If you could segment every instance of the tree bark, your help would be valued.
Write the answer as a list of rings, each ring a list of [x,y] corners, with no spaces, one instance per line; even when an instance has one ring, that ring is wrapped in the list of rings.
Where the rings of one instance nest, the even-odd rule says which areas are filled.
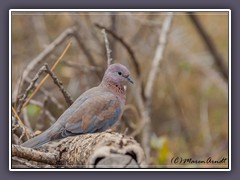
[[[26,148],[21,146],[16,145],[12,145],[12,168],[138,168],[145,167],[145,154],[140,146],[132,137],[128,137],[124,135],[118,133],[112,132],[101,132],[103,133],[98,133],[81,135],[68,137],[57,141],[53,141],[46,144],[37,149]]]

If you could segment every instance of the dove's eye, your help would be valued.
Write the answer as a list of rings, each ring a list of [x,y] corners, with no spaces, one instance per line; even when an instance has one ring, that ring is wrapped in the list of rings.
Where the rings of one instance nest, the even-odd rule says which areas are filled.
[[[117,73],[120,75],[122,75],[122,73],[120,72]]]

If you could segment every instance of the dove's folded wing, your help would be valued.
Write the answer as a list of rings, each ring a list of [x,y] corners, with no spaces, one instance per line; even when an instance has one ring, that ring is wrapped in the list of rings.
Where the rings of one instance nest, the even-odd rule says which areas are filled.
[[[100,132],[105,130],[112,126],[120,117],[122,112],[120,104],[118,97],[110,93],[106,92],[107,93],[97,94],[94,96],[89,97],[83,101],[82,102],[80,106],[75,108],[75,111],[73,107],[71,112],[64,112],[70,117],[65,120],[65,125],[64,129],[61,134],[64,137],[71,135],[78,134],[89,133]]]

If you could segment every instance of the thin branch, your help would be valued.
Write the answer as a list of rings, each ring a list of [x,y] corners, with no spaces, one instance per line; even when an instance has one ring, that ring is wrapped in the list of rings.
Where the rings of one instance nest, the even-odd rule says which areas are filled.
[[[157,74],[159,70],[160,61],[163,59],[163,55],[166,45],[168,33],[173,19],[173,13],[169,12],[163,22],[162,27],[159,33],[159,44],[158,44],[152,64],[150,72],[148,77],[146,86],[145,91],[145,98],[146,96],[145,104],[145,108],[142,115],[143,117],[144,124],[143,133],[142,144],[145,150],[147,158],[149,158],[150,154],[150,146],[149,142],[150,140],[151,126],[150,128],[151,121],[150,116],[151,112],[151,108],[153,89],[155,80],[157,76]]]
[[[24,167],[31,168],[40,168],[40,167],[31,163],[24,159],[16,157],[12,157],[12,161],[14,161],[20,164],[19,166],[22,167],[24,164]],[[16,166],[14,165],[14,167],[18,167]]]
[[[103,28],[101,32],[102,32],[104,38],[106,50],[107,56],[107,63],[109,67],[112,62],[113,60],[111,57],[111,53],[112,51],[109,46],[109,42],[107,37],[106,30]]]
[[[145,95],[144,90],[143,86],[144,88],[143,82],[142,84],[141,73],[140,66],[138,62],[134,52],[131,48],[129,44],[121,37],[111,30],[103,26],[96,23],[95,24],[95,25],[97,28],[104,29],[118,41],[120,42],[127,51],[131,58],[135,69],[135,71],[137,75],[137,81],[136,86],[140,86],[139,89],[141,98],[139,99],[146,98],[144,97]]]
[[[18,115],[14,108],[12,106],[12,112],[13,110],[14,114],[16,117],[23,130],[24,134],[26,134],[27,139],[31,138],[30,137],[29,134],[26,129],[26,128]],[[21,139],[23,137],[21,134]]]
[[[56,85],[58,86],[64,97],[68,105],[68,106],[72,106],[70,105],[74,102],[73,101],[69,94],[64,88],[62,83],[55,75],[50,69],[48,65],[47,64],[46,62],[44,66],[46,69],[45,69],[46,71],[50,76],[53,80]]]
[[[23,128],[20,124],[18,120],[17,121],[15,116],[12,116],[12,135],[14,135],[12,140],[14,140],[13,143],[14,144],[18,144],[19,142],[19,137],[21,137],[24,132]],[[28,140],[26,136],[23,136],[22,138],[23,142]]]
[[[32,98],[38,91],[43,84],[47,79],[49,76],[49,74],[45,76],[39,84],[39,85],[34,91],[28,99],[23,105],[23,106],[20,111],[21,113],[21,111],[29,102]],[[71,44],[71,40],[67,45],[63,52],[52,67],[51,70],[52,71],[54,70],[57,65],[63,57],[69,48]]]
[[[40,87],[40,91],[44,94],[43,95],[47,96],[50,101],[55,104],[57,108],[61,110],[65,110],[65,107],[53,96],[48,92],[50,91],[48,91],[42,87],[41,89]],[[29,79],[27,76],[26,81],[29,83],[31,83],[30,77]],[[35,86],[37,86],[40,84],[36,83],[35,82]],[[30,103],[32,100],[31,98]]]
[[[99,24],[95,23],[95,26],[100,29],[105,29],[107,33],[109,33],[111,35],[123,45],[129,54],[134,64],[135,70],[137,75],[140,76],[141,72],[140,71],[140,67],[138,62],[133,51],[130,47],[125,41],[125,40],[114,32],[107,28]]]
[[[226,82],[228,82],[228,70],[225,65],[224,62],[224,60],[220,54],[217,50],[216,46],[214,45],[213,41],[210,37],[207,32],[202,25],[196,15],[192,14],[193,13],[188,13],[189,16],[192,22],[195,26],[197,30],[202,38],[205,44],[209,50],[213,57],[216,65],[219,70],[224,78],[225,78]]]
[[[52,165],[56,164],[58,160],[58,156],[52,153],[46,153],[35,150],[31,148],[28,148],[17,145],[12,145],[12,156],[15,156],[26,159],[30,161],[35,161],[44,163]]]
[[[28,77],[30,72],[35,68],[37,64],[39,64],[43,61],[49,56],[53,53],[53,51],[57,49],[61,44],[75,33],[76,29],[75,27],[74,27],[66,29],[64,32],[63,32],[50,44],[37,56],[32,60],[30,62],[25,69],[23,73],[22,78],[24,80]],[[16,92],[14,92],[14,97],[17,96]]]
[[[173,13],[169,12],[163,23],[162,28],[159,33],[159,43],[156,50],[155,55],[153,59],[151,69],[148,78],[145,90],[145,96],[148,100],[148,107],[151,103],[152,99],[152,95],[154,83],[158,72],[160,63],[163,58],[163,54],[166,46],[168,33],[172,22],[173,17]]]
[[[25,103],[28,96],[31,91],[35,88],[35,84],[43,72],[45,72],[45,68],[43,65],[43,67],[39,69],[39,70],[36,74],[34,78],[32,80],[29,85],[26,89],[23,95],[19,100],[19,104],[17,108],[17,113],[20,114],[20,112],[24,104]]]

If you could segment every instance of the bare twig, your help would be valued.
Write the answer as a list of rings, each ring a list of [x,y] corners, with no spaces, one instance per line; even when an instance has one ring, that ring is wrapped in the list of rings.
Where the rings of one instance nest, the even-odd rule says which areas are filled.
[[[19,137],[22,136],[23,132],[24,132],[23,128],[20,124],[20,123],[14,115],[12,115],[12,120],[11,118],[12,122],[12,135],[14,135],[12,139],[14,144],[18,144],[19,142]],[[22,137],[23,141],[27,141],[28,140],[26,136],[24,136]]]
[[[40,162],[52,165],[57,164],[55,163],[59,160],[57,158],[58,156],[52,153],[46,153],[35,150],[31,148],[28,148],[17,145],[12,145],[12,156],[15,156],[29,160],[34,161]]]
[[[70,105],[74,102],[73,101],[69,94],[64,88],[62,83],[55,75],[50,69],[48,65],[47,64],[46,62],[44,66],[46,69],[45,69],[46,71],[50,76],[53,80],[56,85],[58,86],[64,97],[68,105],[68,106],[72,106]]]
[[[50,101],[55,104],[57,108],[61,110],[65,110],[65,107],[53,96],[48,92],[50,91],[48,91],[42,87],[39,91],[40,91],[44,94],[43,95],[47,96]],[[31,83],[31,79],[27,77],[26,80],[28,83]],[[35,86],[35,87],[40,85],[37,83],[36,82],[34,86]],[[31,98],[30,103],[32,100]]]
[[[20,167],[24,166],[23,165],[28,168],[41,168],[39,166],[32,164],[26,160],[21,158],[16,157],[12,157],[12,160],[17,162],[18,163],[22,165]]]
[[[216,65],[219,70],[224,78],[225,78],[226,82],[228,82],[228,70],[224,64],[224,60],[220,54],[217,50],[217,49],[212,40],[200,22],[196,15],[192,14],[193,13],[188,13],[189,16],[191,20],[195,26],[203,40],[205,44],[209,50],[213,57]]]
[[[105,29],[101,29],[103,30],[101,31],[103,35],[105,43],[106,50],[107,56],[107,63],[109,67],[112,62],[113,60],[111,57],[111,53],[112,51],[109,46],[109,42],[107,37],[106,30]]]
[[[147,157],[149,157],[150,153],[150,144],[149,144],[151,130],[150,132],[150,125],[151,121],[150,116],[151,111],[152,95],[154,84],[157,74],[159,70],[160,61],[163,59],[163,54],[166,46],[167,38],[168,33],[172,22],[173,17],[173,13],[169,12],[163,22],[162,27],[159,33],[159,44],[158,44],[152,64],[150,72],[148,77],[146,86],[145,90],[146,104],[143,114],[144,125],[143,134],[142,144],[145,150]]]
[[[28,140],[30,138],[29,134],[26,129],[26,128],[18,115],[14,108],[12,106],[12,112],[13,110],[14,114],[16,117],[19,123],[23,130],[23,131],[25,134]],[[21,139],[23,136],[24,135],[21,135]]]
[[[140,67],[138,62],[136,58],[134,53],[130,47],[125,41],[124,39],[123,41],[123,38],[119,36],[114,32],[107,28],[99,24],[95,23],[95,26],[100,29],[105,29],[107,33],[109,33],[111,35],[123,45],[129,54],[134,64],[135,70],[137,75],[140,76],[141,72],[140,71]]]
[[[41,75],[45,70],[45,69],[44,65],[43,67],[39,69],[39,70],[36,74],[34,78],[32,80],[28,87],[26,88],[25,92],[21,98],[19,100],[19,104],[17,108],[17,113],[20,114],[20,112],[24,104],[25,103],[28,96],[30,92],[31,91],[35,88],[35,84]]]
[[[95,25],[97,28],[104,29],[118,41],[121,43],[126,50],[130,56],[132,60],[135,70],[135,71],[137,75],[136,86],[140,86],[138,90],[140,91],[140,96],[142,96],[141,99],[144,99],[144,95],[145,95],[142,81],[141,77],[141,73],[140,66],[138,62],[134,52],[131,48],[129,44],[121,37],[114,32],[107,28],[103,26],[96,23],[95,24]]]
[[[167,14],[169,14],[164,20],[162,28],[159,33],[159,43],[156,50],[154,58],[152,62],[151,70],[150,71],[147,82],[145,90],[145,97],[146,97],[148,102],[148,106],[150,105],[152,100],[151,95],[152,97],[153,88],[156,77],[159,70],[160,61],[163,59],[163,54],[166,46],[167,40],[167,36],[172,22],[173,16],[174,15],[170,12]]]
[[[30,72],[35,68],[35,66],[45,60],[48,56],[52,54],[54,50],[58,48],[61,44],[75,33],[76,29],[75,27],[74,27],[66,29],[63,33],[62,33],[50,44],[37,56],[32,60],[30,62],[25,69],[23,73],[22,78],[24,80],[28,77]],[[17,96],[17,92],[18,91],[14,92],[14,97]]]
[[[30,96],[27,101],[23,104],[23,106],[20,111],[21,113],[21,111],[29,102],[35,94],[36,94],[43,84],[47,79],[49,76],[49,74],[45,76],[39,84],[39,85]],[[52,71],[54,70],[57,65],[63,57],[69,48],[71,44],[71,40],[67,45],[63,52],[52,67],[51,70]]]

